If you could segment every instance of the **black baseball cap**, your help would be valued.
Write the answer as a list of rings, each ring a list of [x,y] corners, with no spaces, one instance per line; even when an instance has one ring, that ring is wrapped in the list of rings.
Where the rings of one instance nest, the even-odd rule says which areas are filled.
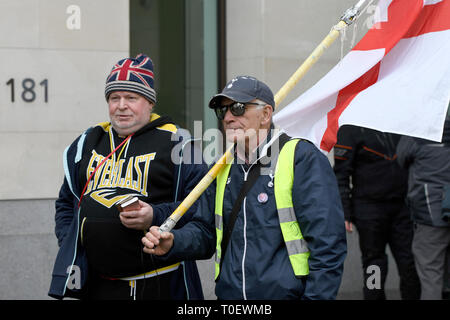
[[[237,76],[228,82],[227,84],[220,94],[213,96],[209,103],[209,107],[214,109],[220,106],[220,102],[223,97],[229,98],[234,101],[244,103],[249,102],[255,99],[258,99],[272,106],[273,110],[275,107],[275,103],[273,94],[270,88],[264,83],[253,77],[249,76]]]

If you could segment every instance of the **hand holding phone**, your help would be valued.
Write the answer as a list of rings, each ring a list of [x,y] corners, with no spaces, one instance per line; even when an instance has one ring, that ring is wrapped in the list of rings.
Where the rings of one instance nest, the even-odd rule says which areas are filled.
[[[152,224],[153,216],[153,209],[151,205],[138,199],[137,197],[130,196],[116,204],[117,207],[120,212],[119,218],[124,226],[128,228],[140,230],[148,230]]]

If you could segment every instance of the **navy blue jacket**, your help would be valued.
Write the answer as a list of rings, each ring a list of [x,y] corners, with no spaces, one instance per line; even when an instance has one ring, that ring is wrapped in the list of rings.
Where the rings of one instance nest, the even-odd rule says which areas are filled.
[[[219,299],[335,299],[340,285],[346,253],[346,238],[343,211],[339,195],[336,179],[328,160],[313,144],[301,140],[297,145],[295,154],[294,180],[292,193],[295,212],[301,230],[310,251],[309,264],[310,274],[302,279],[296,278],[289,260],[286,247],[282,235],[274,197],[273,174],[269,173],[261,175],[247,194],[239,213],[225,254],[220,275],[216,283],[216,294]],[[184,259],[208,259],[214,254],[216,245],[215,216],[215,204],[216,184],[212,183],[205,193],[200,197],[200,202],[192,220],[182,228],[174,231],[174,246],[164,257],[169,260]],[[248,166],[234,162],[231,166],[228,183],[225,189],[223,214],[224,230],[235,200],[243,183]],[[268,201],[265,201],[264,193],[268,194]],[[271,167],[269,163],[262,168]]]
[[[90,128],[75,140],[64,152],[63,162],[65,174],[64,181],[55,204],[56,209],[55,220],[55,231],[58,241],[59,249],[54,266],[50,288],[49,296],[60,299],[66,297],[83,298],[84,290],[88,277],[88,265],[85,250],[80,244],[79,234],[80,224],[78,205],[79,198],[83,187],[79,185],[79,162],[83,153],[83,148],[86,138],[94,128]],[[176,208],[184,198],[194,188],[196,184],[207,172],[207,167],[204,163],[198,164],[186,164],[182,162],[180,157],[180,162],[174,165],[174,187],[173,194],[177,197],[177,202],[152,205],[154,212],[153,225],[160,225]],[[183,261],[182,267],[172,272],[179,282],[187,284],[186,292],[172,292],[175,298],[203,299],[203,295],[197,269],[194,261]],[[172,142],[180,153],[182,144],[185,154],[181,156],[186,160],[186,154],[192,158],[196,155],[193,143],[184,143],[188,136],[185,131],[178,129],[177,134],[179,139]],[[178,223],[176,227],[180,227],[190,219],[195,208],[195,204],[183,217]],[[69,283],[74,280],[69,277],[76,273],[81,276],[79,283]]]

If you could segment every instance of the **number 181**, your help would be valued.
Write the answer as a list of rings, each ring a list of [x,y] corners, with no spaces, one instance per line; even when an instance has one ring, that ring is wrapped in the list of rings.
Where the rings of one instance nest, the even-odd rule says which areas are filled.
[[[36,98],[36,93],[34,90],[36,85],[35,80],[34,80],[30,78],[25,78],[22,82],[22,87],[23,89],[21,95],[22,100],[26,102],[33,102]],[[44,79],[38,84],[43,87],[44,91],[44,102],[47,103],[48,101],[48,79]],[[11,102],[15,102],[15,81],[13,77],[6,82],[6,84],[11,86]]]

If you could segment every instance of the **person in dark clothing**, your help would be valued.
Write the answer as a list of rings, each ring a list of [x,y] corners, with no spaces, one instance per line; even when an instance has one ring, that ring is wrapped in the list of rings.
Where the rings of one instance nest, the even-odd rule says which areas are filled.
[[[353,232],[353,223],[358,231],[364,278],[363,295],[366,300],[386,299],[384,287],[388,269],[388,258],[386,254],[386,247],[388,243],[396,262],[400,278],[400,290],[402,299],[420,299],[420,285],[411,251],[413,229],[409,211],[405,203],[405,199],[407,188],[407,172],[401,169],[396,161],[395,149],[400,136],[381,132],[366,128],[349,125],[343,125],[338,132],[337,143],[334,148],[334,170],[337,178],[344,210],[347,232]]]
[[[407,201],[411,211],[414,224],[414,235],[412,248],[416,263],[418,273],[422,287],[421,300],[437,300],[441,299],[446,290],[444,282],[446,271],[445,267],[446,251],[448,255],[450,244],[450,220],[447,214],[450,208],[444,209],[444,199],[450,197],[450,114],[447,113],[443,134],[442,143],[406,136],[401,138],[397,148],[398,160],[401,166],[409,170]]]
[[[56,298],[70,297],[88,299],[203,299],[203,294],[195,261],[178,261],[168,264],[155,257],[142,254],[141,236],[154,224],[159,225],[164,221],[207,172],[206,163],[195,164],[181,155],[173,155],[173,148],[182,141],[186,148],[184,155],[195,156],[193,144],[188,143],[186,132],[174,124],[168,117],[159,115],[153,112],[156,101],[156,94],[153,84],[153,65],[151,59],[143,54],[133,58],[122,59],[114,66],[106,81],[105,96],[108,106],[110,122],[101,123],[88,129],[67,148],[63,158],[65,177],[55,204],[55,233],[60,247],[55,261],[49,295]],[[135,206],[119,209],[117,205],[129,197],[136,197]],[[182,226],[191,217],[192,213],[188,211],[178,225]]]

